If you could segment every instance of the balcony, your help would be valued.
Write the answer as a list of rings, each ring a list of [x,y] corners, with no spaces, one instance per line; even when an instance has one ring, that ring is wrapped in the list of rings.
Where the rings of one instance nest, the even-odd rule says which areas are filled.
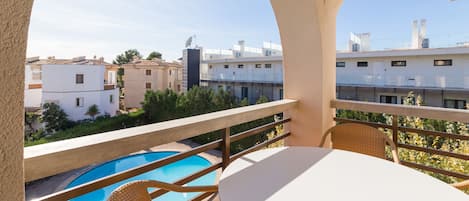
[[[335,100],[336,75],[335,70],[335,17],[340,7],[341,0],[307,0],[301,1],[271,0],[280,30],[284,56],[283,62],[284,70],[284,87],[286,100],[235,109],[143,126],[25,148],[22,147],[23,118],[24,60],[26,51],[27,33],[33,1],[22,1],[6,0],[0,11],[5,17],[1,24],[0,39],[4,45],[0,57],[5,64],[0,75],[2,98],[0,99],[2,112],[0,116],[0,137],[3,141],[0,145],[0,156],[4,163],[0,176],[4,185],[0,185],[3,200],[24,200],[24,183],[49,176],[134,153],[147,148],[189,138],[212,131],[221,130],[225,131],[219,140],[204,144],[185,152],[132,169],[43,197],[39,200],[66,200],[182,159],[200,153],[213,149],[220,148],[222,153],[222,162],[213,164],[209,167],[184,178],[180,178],[175,184],[183,185],[205,174],[227,166],[227,164],[245,154],[282,140],[289,146],[317,146],[323,133],[334,124],[335,109],[350,110],[390,114],[392,122],[359,122],[388,130],[402,153],[406,150],[420,152],[424,154],[455,158],[467,164],[467,155],[449,150],[415,145],[401,140],[399,136],[413,136],[415,132],[425,136],[449,138],[455,142],[463,140],[467,141],[467,135],[462,135],[422,129],[405,126],[400,119],[408,116],[450,121],[469,122],[468,111],[421,107],[387,105],[340,101]],[[229,152],[231,143],[281,125],[285,125],[282,132],[270,139],[233,155]],[[467,166],[461,165],[461,171],[441,169],[431,164],[421,164],[416,161],[405,160],[403,164],[432,173],[441,174],[467,180]],[[239,133],[232,133],[231,128],[236,125],[277,114],[285,112],[281,120]],[[202,193],[193,200],[199,200],[211,196],[213,193]],[[151,191],[152,198],[164,194],[165,190]],[[358,121],[354,119],[337,119],[337,122]]]
[[[225,167],[232,161],[250,152],[261,149],[288,137],[290,133],[285,130],[281,133],[277,133],[275,137],[235,154],[230,154],[230,147],[232,143],[288,123],[290,119],[286,118],[235,134],[230,132],[230,128],[240,124],[286,112],[295,107],[297,100],[283,100],[274,102],[228,110],[154,124],[78,138],[25,148],[24,158],[25,170],[25,182],[32,181],[93,164],[100,163],[122,156],[148,149],[152,147],[186,139],[205,133],[224,129],[224,135],[218,140],[199,146],[187,151],[126,171],[50,195],[38,200],[68,200],[112,184],[141,174],[194,155],[214,149],[222,149],[222,161],[189,176],[178,180],[174,184],[183,185],[204,175]],[[163,195],[168,191],[158,190],[151,193],[153,198]],[[193,200],[199,200],[213,195],[211,194],[202,194]]]
[[[211,172],[221,170],[234,160],[246,154],[266,147],[279,141],[287,139],[291,136],[289,125],[293,119],[286,117],[275,121],[249,130],[238,133],[230,133],[230,128],[239,124],[282,113],[288,114],[298,106],[299,101],[286,99],[279,101],[228,110],[175,120],[133,128],[126,129],[84,137],[25,148],[25,167],[26,181],[31,181],[89,165],[102,162],[160,145],[185,139],[213,131],[222,130],[224,134],[218,140],[198,146],[190,150],[135,168],[100,179],[41,198],[38,200],[67,200],[144,173],[185,158],[215,149],[220,149],[222,153],[221,162],[213,164],[209,167],[178,180],[174,184],[181,186],[207,174]],[[469,141],[469,134],[457,134],[419,129],[402,126],[398,120],[409,116],[449,121],[469,122],[469,111],[427,107],[394,105],[351,101],[335,100],[331,102],[331,108],[386,114],[392,116],[392,123],[388,124],[369,121],[361,121],[343,118],[334,118],[338,122],[349,122],[360,123],[387,130],[400,151],[409,150],[413,153],[422,153],[434,156],[448,157],[458,159],[462,164],[469,165],[469,155],[445,150],[408,144],[399,140],[399,136],[415,135],[432,136],[452,140]],[[469,179],[468,169],[463,169],[459,172],[442,169],[435,164],[421,164],[416,161],[402,159],[401,164],[423,171],[437,177],[443,175],[453,178],[457,181]],[[282,132],[267,140],[233,155],[229,151],[232,143],[254,135],[265,135],[264,131],[271,130],[280,125]],[[150,193],[153,198],[163,195],[169,191],[160,189]],[[202,193],[193,200],[201,200],[215,195],[212,193]]]
[[[104,90],[111,90],[115,89],[115,85],[113,84],[105,84],[104,86]]]

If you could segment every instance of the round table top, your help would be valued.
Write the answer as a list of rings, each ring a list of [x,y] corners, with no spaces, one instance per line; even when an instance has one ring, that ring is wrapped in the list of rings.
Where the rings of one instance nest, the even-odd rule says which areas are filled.
[[[232,162],[222,173],[219,184],[219,195],[221,201],[254,201],[267,200],[271,201],[302,200],[335,201],[393,201],[400,200],[419,201],[439,201],[443,200],[460,201],[468,201],[469,197],[464,193],[439,180],[413,169],[381,159],[361,154],[346,151],[309,147],[284,147],[280,148],[266,149],[248,154]]]

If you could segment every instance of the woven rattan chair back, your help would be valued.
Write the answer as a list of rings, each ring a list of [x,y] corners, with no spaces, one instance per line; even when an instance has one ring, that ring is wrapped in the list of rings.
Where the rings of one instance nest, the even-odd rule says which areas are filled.
[[[343,123],[335,126],[328,130],[322,138],[320,146],[323,147],[326,140],[330,135],[331,138],[332,148],[355,152],[372,156],[384,159],[386,159],[386,153],[385,148],[387,143],[391,148],[394,161],[398,163],[399,162],[395,145],[385,134],[376,128],[361,124],[353,123]]]

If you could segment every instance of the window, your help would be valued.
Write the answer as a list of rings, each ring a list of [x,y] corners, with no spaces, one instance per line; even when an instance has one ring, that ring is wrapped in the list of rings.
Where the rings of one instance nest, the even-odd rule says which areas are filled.
[[[212,69],[213,66],[211,65],[209,65],[209,69]]]
[[[179,83],[177,86],[177,91],[180,92],[181,90],[181,85]]]
[[[83,84],[84,82],[84,75],[82,74],[76,74],[76,84]]]
[[[151,75],[151,70],[146,70],[146,75],[149,76]]]
[[[244,64],[240,64],[239,63],[238,68],[244,68]]]
[[[224,65],[224,68],[227,68],[225,69],[229,68],[229,65]]]
[[[406,65],[406,61],[391,61],[391,66],[396,67],[405,67]]]
[[[266,50],[265,55],[266,56],[271,56],[272,55],[272,51],[270,50]]]
[[[434,66],[452,66],[452,60],[450,59],[446,59],[448,60],[434,60]]]
[[[265,68],[272,68],[272,64],[265,64]]]
[[[263,66],[260,64],[255,64],[255,68],[261,68]]]
[[[84,98],[82,97],[77,97],[76,100],[76,107],[84,107]]]
[[[344,62],[336,62],[336,67],[345,67],[346,65],[346,63]]]
[[[169,76],[173,75],[172,74],[172,70],[169,70]]]
[[[148,81],[145,85],[146,89],[151,89],[151,83],[149,82]]]
[[[380,98],[380,103],[396,104],[397,104],[397,96],[391,96],[381,95]]]
[[[114,103],[114,98],[112,94],[109,96],[109,101],[110,103]]]
[[[445,99],[444,102],[444,106],[445,108],[462,109],[466,109],[466,100],[449,99]]]
[[[283,89],[279,89],[279,95],[280,99],[283,99],[283,92],[284,94]]]
[[[248,87],[242,87],[241,90],[241,97],[242,99],[247,98],[248,98]]]
[[[366,61],[361,61],[357,62],[357,67],[368,67],[368,62]]]

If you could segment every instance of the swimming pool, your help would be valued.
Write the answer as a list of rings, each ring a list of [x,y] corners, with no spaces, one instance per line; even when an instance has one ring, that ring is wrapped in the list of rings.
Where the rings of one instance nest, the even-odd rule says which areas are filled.
[[[210,166],[212,163],[201,157],[196,155],[170,164],[154,170],[128,179],[95,191],[89,193],[73,199],[71,201],[104,201],[108,198],[112,191],[121,185],[133,180],[148,180],[150,179],[172,183],[180,179]],[[100,165],[86,172],[71,182],[66,188],[70,188],[82,184],[119,172],[170,156],[179,153],[177,152],[150,152],[148,153],[138,154],[125,157],[110,161]],[[188,200],[199,194],[197,193],[180,193],[170,192],[154,200],[163,201],[183,201]],[[188,186],[193,185],[210,185],[214,184],[216,176],[215,171],[189,183]]]

